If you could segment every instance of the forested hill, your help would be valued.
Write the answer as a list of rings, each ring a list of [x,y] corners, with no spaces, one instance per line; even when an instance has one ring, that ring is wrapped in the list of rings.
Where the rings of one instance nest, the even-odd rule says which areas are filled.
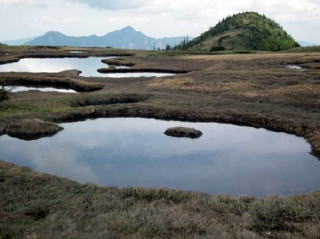
[[[218,24],[191,41],[179,45],[178,48],[189,49],[195,49],[212,51],[219,50],[258,50],[275,51],[289,49],[298,46],[298,44],[279,24],[263,15],[261,15],[255,12],[246,12],[227,17],[218,23]]]

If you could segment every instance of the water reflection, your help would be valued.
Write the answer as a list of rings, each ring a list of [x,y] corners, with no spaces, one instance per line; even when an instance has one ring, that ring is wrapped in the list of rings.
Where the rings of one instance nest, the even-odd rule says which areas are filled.
[[[18,92],[33,91],[50,92],[70,93],[78,93],[74,90],[66,89],[61,89],[49,87],[33,87],[15,86],[7,86],[4,88],[10,92],[14,93]]]
[[[320,162],[309,154],[310,147],[303,139],[287,134],[270,132],[266,130],[212,123],[188,123],[132,118],[114,118],[108,119],[89,120],[85,122],[62,124],[65,130],[53,137],[30,142],[23,141],[4,136],[0,137],[0,145],[1,157],[7,161],[20,165],[32,167],[36,171],[50,173],[66,177],[82,182],[88,182],[112,186],[129,186],[162,187],[222,194],[253,194],[259,196],[273,194],[290,194],[303,193],[320,189]],[[204,132],[203,136],[196,140],[168,137],[163,134],[166,129],[174,126],[194,127]]]
[[[87,53],[88,52],[82,51],[72,50],[68,52],[75,54]]]
[[[43,58],[39,59],[35,58],[26,58],[14,63],[10,63],[2,65],[0,65],[0,72],[27,72],[38,73],[43,72],[52,73],[56,73],[67,70],[77,70],[81,71],[80,75],[86,77],[110,77],[114,78],[133,77],[157,77],[170,76],[174,74],[166,73],[143,73],[110,73],[106,74],[97,72],[98,69],[108,67],[108,65],[101,62],[104,59],[109,59],[115,57],[90,57],[88,58]],[[124,66],[118,66],[115,68],[129,68]],[[73,53],[80,53],[82,52],[77,52],[73,51]]]
[[[306,70],[301,67],[302,66],[296,65],[288,65],[286,66],[288,69],[300,71],[304,71]]]
[[[71,70],[73,69],[81,71],[81,76],[92,77],[96,76],[105,77],[105,76],[97,71],[98,68],[106,67],[107,65],[101,62],[103,58],[104,59],[113,58],[111,57],[91,57],[87,58],[43,58],[39,59],[35,58],[26,58],[14,63],[10,63],[2,65],[0,65],[0,72],[31,72],[36,73],[42,72],[55,73],[67,70]]]

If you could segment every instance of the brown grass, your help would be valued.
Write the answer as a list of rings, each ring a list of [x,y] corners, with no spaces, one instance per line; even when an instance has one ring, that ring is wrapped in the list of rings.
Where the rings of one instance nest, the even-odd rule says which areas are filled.
[[[22,119],[24,120],[19,120],[8,124],[5,129],[5,133],[13,137],[22,139],[27,140],[33,140],[38,139],[42,137],[51,136],[63,129],[63,128],[53,123],[44,121],[39,119]]]
[[[246,196],[239,197],[225,196],[211,196],[203,194],[162,189],[126,188],[122,189],[110,188],[103,188],[88,184],[81,185],[71,181],[51,176],[34,173],[27,169],[0,162],[0,205],[0,238],[289,238],[317,238],[319,234],[320,206],[320,193],[306,195],[286,197],[272,197],[260,199]]]

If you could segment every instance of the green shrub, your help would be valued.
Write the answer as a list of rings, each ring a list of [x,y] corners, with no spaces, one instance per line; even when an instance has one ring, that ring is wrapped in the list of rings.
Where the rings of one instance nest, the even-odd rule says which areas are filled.
[[[8,95],[7,92],[4,87],[5,87],[5,82],[4,80],[0,80],[0,102],[1,102],[8,99]]]

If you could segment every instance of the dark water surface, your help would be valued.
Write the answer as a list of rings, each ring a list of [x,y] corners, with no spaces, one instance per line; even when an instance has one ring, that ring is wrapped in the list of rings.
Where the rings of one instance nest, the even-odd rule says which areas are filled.
[[[17,62],[0,65],[0,72],[24,72],[41,73],[39,72],[55,73],[67,70],[81,70],[81,76],[90,77],[110,77],[114,78],[127,77],[155,77],[170,76],[174,74],[166,73],[143,73],[107,73],[109,74],[99,73],[97,70],[100,68],[104,68],[109,66],[101,62],[104,59],[113,58],[115,57],[89,57],[87,58],[26,58],[22,59]]]
[[[239,195],[248,194],[259,196],[274,194],[296,194],[320,190],[320,162],[310,154],[310,145],[306,143],[304,139],[283,133],[276,133],[261,129],[214,123],[191,123],[135,118],[112,118],[108,119],[87,120],[82,122],[61,124],[65,129],[53,137],[28,142],[4,136],[0,136],[0,145],[1,159],[22,166],[30,166],[33,170],[66,177],[82,183],[90,182],[102,185],[124,187],[128,186],[159,187],[214,193]],[[163,134],[166,129],[175,126],[181,126],[194,127],[203,131],[204,135],[197,140],[169,137]]]

